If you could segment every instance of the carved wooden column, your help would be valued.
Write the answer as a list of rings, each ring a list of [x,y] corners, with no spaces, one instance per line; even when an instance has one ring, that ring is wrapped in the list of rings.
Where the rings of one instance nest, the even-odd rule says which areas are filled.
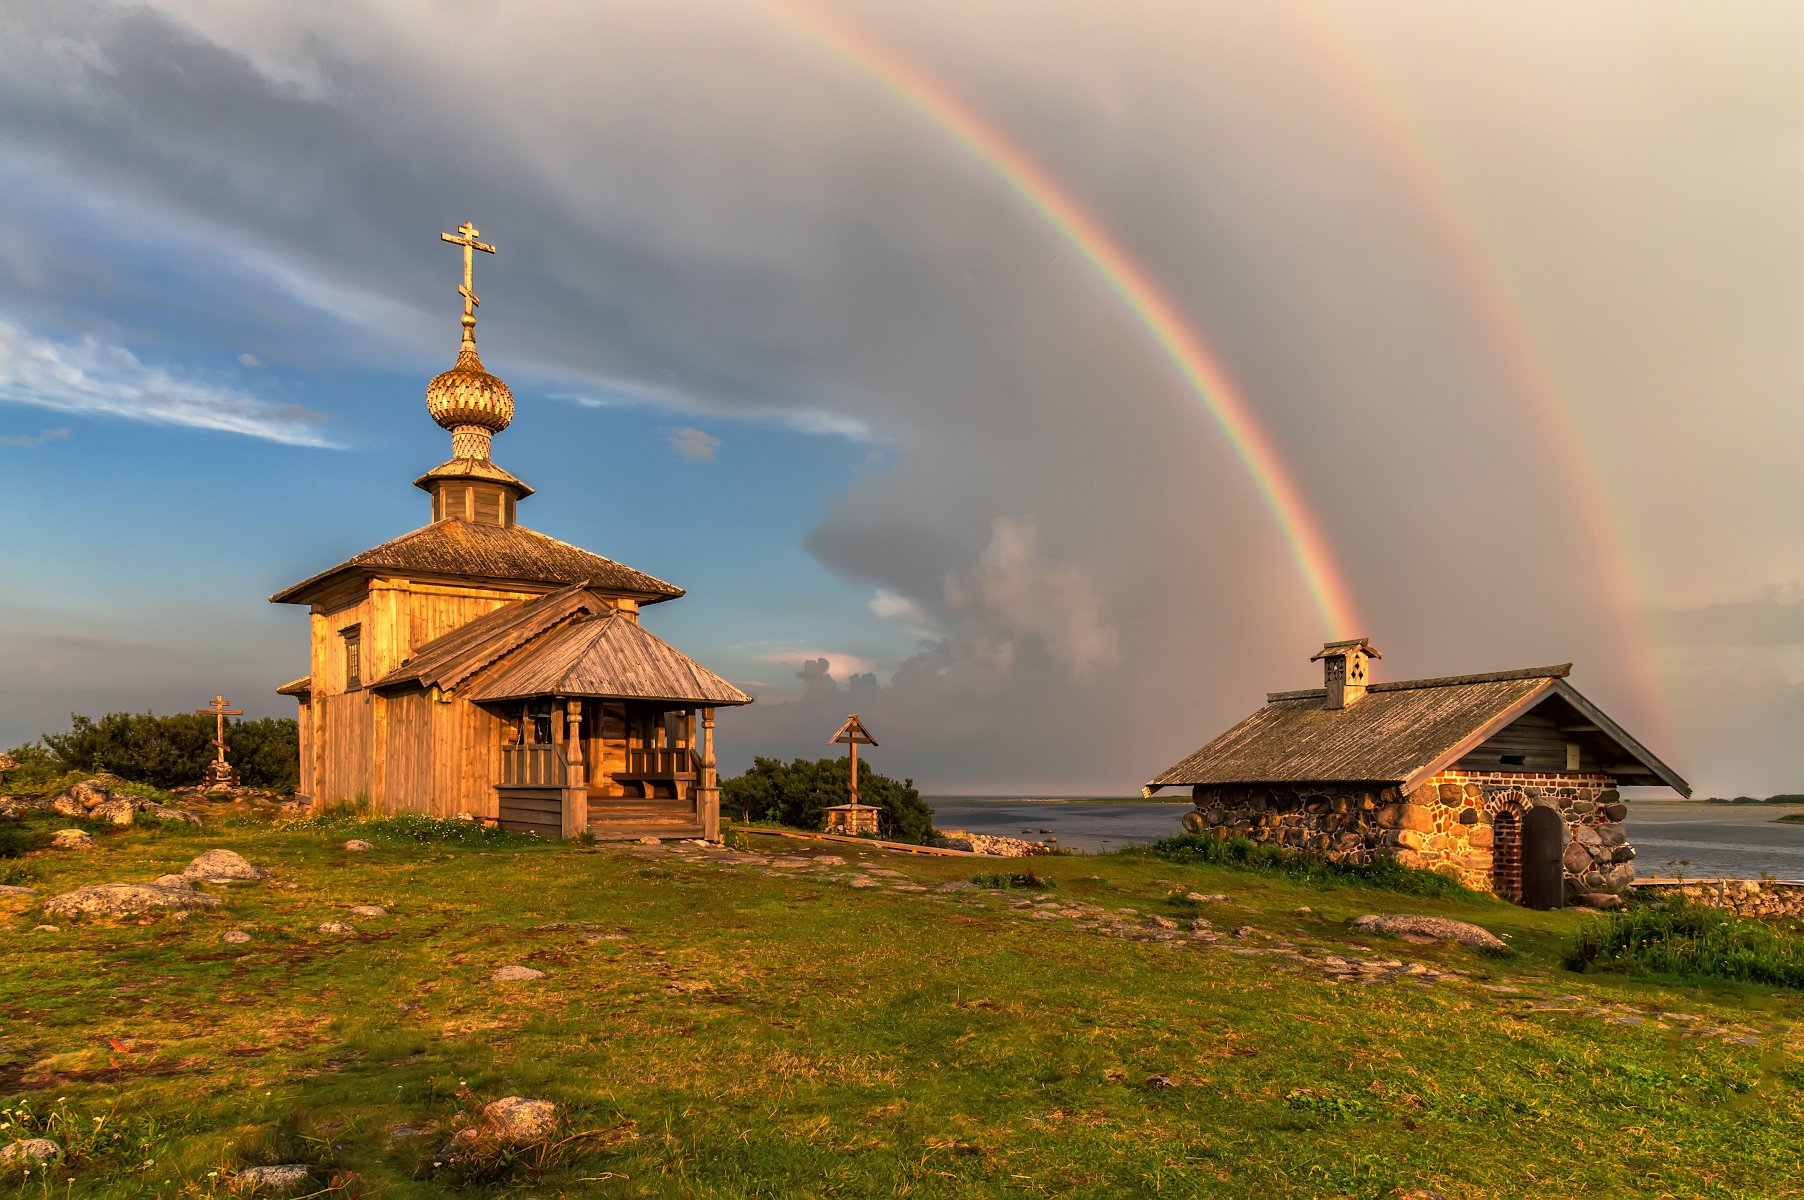
[[[582,836],[588,829],[587,787],[581,727],[582,701],[578,699],[567,699],[565,703],[567,774],[563,790],[561,835],[567,839]]]
[[[703,827],[705,839],[711,842],[720,840],[719,792],[713,738],[715,709],[711,707],[702,708],[700,759],[697,799],[697,808]]]

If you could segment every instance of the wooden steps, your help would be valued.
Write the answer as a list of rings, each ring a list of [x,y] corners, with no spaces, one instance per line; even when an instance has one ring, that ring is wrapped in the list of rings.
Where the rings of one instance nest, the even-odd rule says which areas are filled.
[[[589,834],[599,840],[626,840],[649,836],[672,839],[700,838],[704,836],[703,825],[692,801],[686,799],[597,797],[592,795],[589,800]]]

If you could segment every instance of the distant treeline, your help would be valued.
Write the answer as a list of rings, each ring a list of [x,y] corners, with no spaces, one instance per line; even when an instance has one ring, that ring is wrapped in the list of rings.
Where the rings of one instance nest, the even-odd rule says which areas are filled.
[[[95,719],[72,713],[68,731],[44,736],[11,752],[21,766],[7,775],[3,787],[18,790],[72,771],[109,772],[128,780],[164,789],[199,784],[207,762],[214,758],[215,717],[191,714],[165,716],[118,712]],[[227,721],[228,760],[237,767],[244,785],[288,793],[298,787],[298,722],[293,717]]]
[[[1804,793],[1781,793],[1762,798],[1746,796],[1730,798],[1713,797],[1705,798],[1700,802],[1708,804],[1726,804],[1737,805],[1760,804],[1804,804]]]

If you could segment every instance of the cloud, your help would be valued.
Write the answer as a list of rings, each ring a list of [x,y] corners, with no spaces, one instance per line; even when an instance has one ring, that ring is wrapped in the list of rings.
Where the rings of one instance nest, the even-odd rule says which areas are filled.
[[[915,636],[932,641],[945,636],[921,604],[888,588],[875,588],[869,605],[872,614],[883,620],[896,624]]]
[[[68,438],[71,434],[67,427],[45,430],[36,435],[0,436],[0,445],[19,448],[29,448]]]
[[[947,604],[954,608],[968,607],[972,588],[1004,630],[1038,638],[1081,679],[1119,660],[1118,634],[1104,616],[1102,598],[1086,572],[1075,565],[1050,561],[1039,549],[1039,528],[1031,521],[1001,516],[992,522],[991,539],[969,584],[947,577]]]
[[[247,368],[257,368],[263,365],[260,359],[255,355],[248,352],[243,352],[238,355],[237,360],[241,365]]]
[[[142,362],[127,349],[88,338],[72,343],[40,338],[0,318],[0,401],[77,414],[109,416],[150,423],[227,432],[290,445],[329,448],[335,446],[318,430],[324,415],[295,405],[276,404],[250,395],[190,379]]]
[[[682,457],[695,462],[709,462],[714,460],[717,451],[722,443],[721,439],[696,428],[684,426],[670,430],[669,443]]]
[[[1651,617],[1666,641],[1681,647],[1763,647],[1804,646],[1804,583],[1766,586],[1754,598],[1684,607],[1654,608]]]
[[[798,677],[806,680],[829,677],[840,680],[846,680],[857,676],[874,675],[878,668],[875,661],[866,656],[842,652],[804,649],[765,652],[754,656],[758,660],[778,665],[798,667]]]

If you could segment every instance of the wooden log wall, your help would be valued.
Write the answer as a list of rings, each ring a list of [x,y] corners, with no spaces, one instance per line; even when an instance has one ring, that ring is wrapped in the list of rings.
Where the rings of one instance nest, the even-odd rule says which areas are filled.
[[[500,803],[496,814],[499,825],[506,830],[534,835],[556,840],[562,836],[562,791],[558,789],[524,789],[508,788],[500,792]]]

